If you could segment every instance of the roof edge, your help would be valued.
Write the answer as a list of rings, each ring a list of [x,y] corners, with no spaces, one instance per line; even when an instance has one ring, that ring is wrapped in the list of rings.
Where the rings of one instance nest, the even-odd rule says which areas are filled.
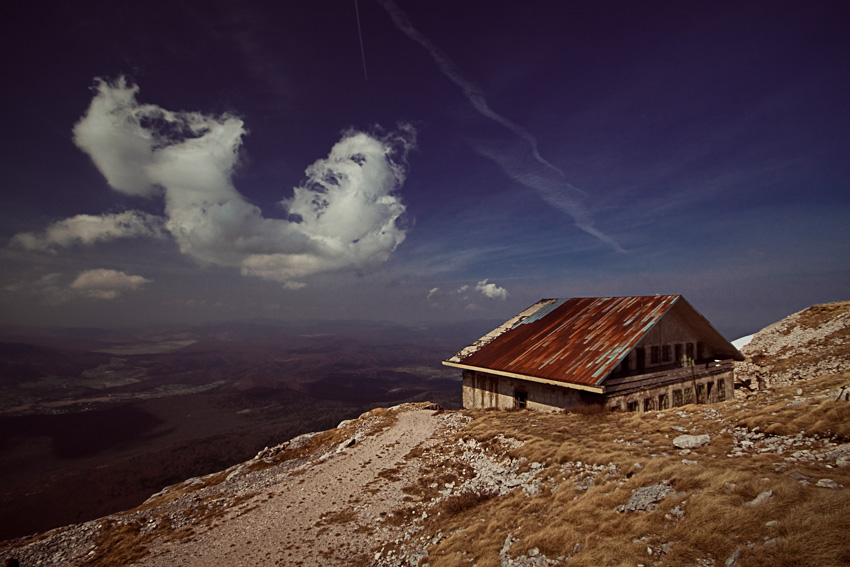
[[[737,361],[744,361],[746,358],[727,338],[714,327],[712,323],[689,302],[682,296],[680,296],[681,301],[695,314],[708,329],[716,335],[720,340],[731,348],[732,356],[730,358]]]
[[[524,310],[501,325],[497,327],[471,344],[465,347],[447,360],[457,362],[473,354],[503,334],[524,322],[530,317],[534,316],[539,311],[561,300],[557,299],[542,299]]]
[[[493,369],[477,367],[448,361],[442,361],[442,365],[486,373],[539,383],[560,387],[592,392],[593,393],[604,394],[605,390],[604,386],[600,387],[546,379],[537,377]]]

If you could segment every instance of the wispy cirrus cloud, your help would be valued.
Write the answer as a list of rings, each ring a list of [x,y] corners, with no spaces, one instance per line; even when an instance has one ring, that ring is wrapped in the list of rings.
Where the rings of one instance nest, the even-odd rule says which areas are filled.
[[[269,218],[240,194],[232,182],[246,128],[241,118],[231,114],[213,116],[195,112],[174,112],[152,104],[137,102],[138,87],[121,77],[111,82],[97,78],[90,107],[74,128],[74,143],[88,155],[113,189],[127,195],[163,199],[165,214],[161,217],[134,210],[112,215],[78,215],[52,224],[41,233],[22,233],[14,236],[12,244],[29,250],[47,250],[74,244],[90,244],[115,238],[172,236],[182,253],[204,264],[238,267],[242,274],[277,281],[292,289],[305,286],[301,279],[316,273],[352,269],[361,271],[385,262],[407,235],[399,220],[406,208],[396,193],[406,178],[406,156],[415,146],[416,131],[410,125],[401,125],[392,133],[346,130],[327,156],[307,167],[305,181],[280,201],[287,218]]]
[[[450,58],[425,35],[414,27],[409,16],[392,0],[379,0],[400,31],[424,48],[431,55],[441,72],[459,88],[476,111],[489,120],[501,126],[513,135],[515,143],[498,146],[488,142],[473,142],[473,150],[492,160],[511,178],[534,191],[548,204],[570,215],[579,229],[595,237],[618,252],[626,252],[612,237],[595,228],[592,216],[580,200],[583,192],[568,182],[563,171],[554,165],[540,154],[536,137],[524,128],[496,111],[489,104],[482,91],[460,71]]]

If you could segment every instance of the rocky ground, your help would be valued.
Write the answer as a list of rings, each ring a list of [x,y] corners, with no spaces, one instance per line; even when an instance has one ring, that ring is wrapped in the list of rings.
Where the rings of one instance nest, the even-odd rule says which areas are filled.
[[[709,406],[692,405],[648,414],[550,415],[531,412],[445,411],[427,404],[410,404],[372,411],[328,431],[304,435],[261,452],[253,459],[215,474],[188,480],[157,493],[137,509],[30,537],[0,543],[0,559],[16,558],[22,565],[143,565],[147,566],[268,565],[410,566],[471,565],[507,567],[616,564],[647,565],[841,565],[850,562],[846,538],[850,525],[850,403],[847,399],[850,374],[838,372],[848,363],[841,350],[849,323],[843,303],[772,326],[756,336],[747,351],[755,379],[740,398]],[[788,359],[800,365],[797,370],[786,367]],[[825,353],[838,361],[822,363]]]
[[[850,301],[814,306],[794,314],[759,331],[748,344],[740,349],[748,360],[735,363],[736,385],[736,395],[743,397],[756,390],[789,384],[818,376],[850,371]]]

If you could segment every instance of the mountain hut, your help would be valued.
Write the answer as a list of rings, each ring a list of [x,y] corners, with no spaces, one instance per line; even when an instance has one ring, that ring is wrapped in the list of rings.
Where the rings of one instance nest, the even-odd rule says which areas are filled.
[[[712,403],[732,397],[734,383],[733,360],[743,360],[744,356],[680,295],[655,296],[543,299],[442,363],[463,370],[463,408],[526,408],[549,411],[596,405],[612,410],[646,412],[694,403]]]

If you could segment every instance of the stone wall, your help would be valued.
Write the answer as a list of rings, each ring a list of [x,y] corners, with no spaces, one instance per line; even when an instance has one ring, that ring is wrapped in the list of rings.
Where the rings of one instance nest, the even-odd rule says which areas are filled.
[[[625,381],[617,381],[615,392],[608,394],[596,394],[567,387],[555,386],[468,370],[463,370],[463,407],[468,409],[475,408],[494,408],[501,409],[524,408],[551,412],[583,406],[599,405],[614,411],[654,411],[694,403],[713,403],[733,398],[734,377],[731,363],[696,370],[682,369],[669,373],[630,377]]]
[[[463,370],[463,407],[468,409],[475,408],[494,408],[507,409],[521,407],[543,411],[559,411],[563,409],[593,403],[592,397],[602,403],[602,397],[569,388],[554,386],[467,370]]]
[[[635,411],[640,412],[661,410],[693,403],[714,403],[734,398],[734,373],[732,369],[725,366],[721,371],[696,373],[692,376],[681,376],[678,380],[638,390],[606,395],[605,405],[609,409],[615,411]]]

